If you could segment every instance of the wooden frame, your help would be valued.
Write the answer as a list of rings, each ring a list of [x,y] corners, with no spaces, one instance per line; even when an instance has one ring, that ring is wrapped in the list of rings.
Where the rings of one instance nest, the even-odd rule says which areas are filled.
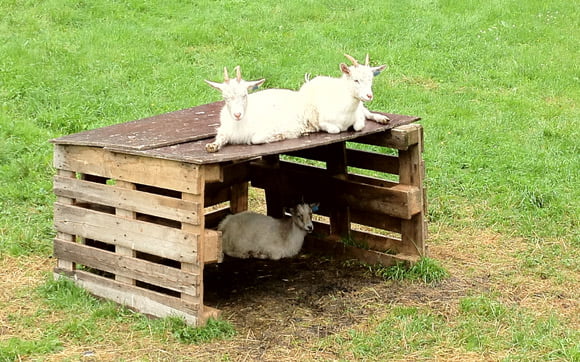
[[[248,190],[250,186],[265,189],[268,214],[281,217],[284,207],[301,199],[321,202],[318,214],[327,217],[328,222],[317,222],[315,231],[308,239],[304,249],[386,265],[415,261],[426,253],[426,195],[424,187],[423,136],[421,125],[411,124],[419,118],[395,115],[392,125],[384,126],[369,122],[362,132],[346,132],[338,135],[316,134],[294,140],[258,146],[227,146],[217,154],[209,154],[202,149],[216,129],[207,125],[215,123],[221,102],[54,139],[54,192],[57,197],[54,207],[56,276],[69,278],[95,295],[121,303],[144,313],[160,317],[172,315],[182,316],[190,324],[199,325],[220,312],[203,304],[203,270],[206,263],[222,262],[221,235],[214,229],[226,214],[240,212],[248,208]],[[360,169],[393,175],[390,180],[361,174]],[[380,152],[385,147],[396,150],[396,155]],[[380,146],[379,150],[365,150],[365,145]],[[171,121],[180,132],[169,132]]]

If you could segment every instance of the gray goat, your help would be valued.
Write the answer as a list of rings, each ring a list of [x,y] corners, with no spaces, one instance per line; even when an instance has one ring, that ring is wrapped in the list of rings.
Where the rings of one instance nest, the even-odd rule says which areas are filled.
[[[219,224],[218,230],[222,232],[223,250],[226,255],[239,258],[255,258],[276,260],[297,255],[302,247],[305,235],[312,232],[314,228],[312,221],[312,209],[319,205],[302,203],[289,209],[290,215],[279,219],[248,211],[228,216]]]

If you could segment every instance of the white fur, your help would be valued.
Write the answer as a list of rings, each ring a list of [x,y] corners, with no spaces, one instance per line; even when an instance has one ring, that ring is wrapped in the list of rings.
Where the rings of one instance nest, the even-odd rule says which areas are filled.
[[[346,130],[352,126],[355,131],[360,131],[365,125],[365,120],[369,119],[383,124],[389,121],[387,116],[371,112],[362,104],[373,99],[372,85],[374,76],[378,75],[387,66],[369,67],[367,55],[367,64],[363,65],[356,63],[350,67],[341,62],[340,67],[343,74],[341,78],[335,78],[323,76],[319,76],[306,82],[299,91],[303,98],[305,119],[308,123],[311,131],[323,130],[329,133],[338,133]]]
[[[303,119],[301,99],[298,92],[285,89],[270,89],[248,94],[248,90],[253,89],[262,84],[266,80],[248,81],[242,80],[239,71],[239,67],[236,68],[239,78],[227,80],[223,83],[216,83],[205,80],[209,85],[221,91],[225,102],[220,114],[220,124],[214,142],[207,144],[205,149],[209,152],[215,152],[227,144],[259,144],[280,141],[286,139],[296,138],[306,131]]]
[[[276,260],[297,255],[302,247],[305,235],[313,230],[312,217],[312,205],[300,204],[290,210],[291,216],[278,219],[248,211],[228,216],[219,224],[218,230],[222,232],[223,248],[224,253],[230,256],[240,258],[247,258],[251,257]]]

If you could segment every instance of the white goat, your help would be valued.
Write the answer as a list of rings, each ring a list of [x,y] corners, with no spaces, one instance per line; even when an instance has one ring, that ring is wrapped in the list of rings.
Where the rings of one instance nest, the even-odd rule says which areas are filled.
[[[254,89],[264,83],[265,79],[253,81],[246,81],[241,78],[240,66],[236,66],[236,80],[230,80],[226,67],[224,70],[224,83],[218,83],[204,80],[211,86],[221,91],[225,102],[220,114],[220,123],[215,140],[205,146],[208,152],[215,152],[228,143],[233,144],[259,144],[266,143],[299,137],[302,133],[306,132],[306,127],[303,123],[301,100],[297,92],[286,89],[269,89],[254,93],[248,94],[249,90]]]
[[[341,78],[319,76],[307,81],[298,92],[303,96],[305,119],[309,125],[309,131],[317,131],[322,130],[332,134],[347,130],[351,125],[355,131],[360,131],[365,125],[365,119],[370,119],[382,124],[389,122],[389,118],[381,114],[371,112],[362,104],[373,99],[372,85],[374,76],[378,76],[387,66],[369,67],[369,57],[367,53],[364,65],[359,64],[357,60],[349,55],[344,55],[354,64],[350,67],[341,62],[340,69],[343,74]]]
[[[308,204],[302,203],[289,210],[291,215],[278,219],[248,211],[228,216],[219,224],[218,230],[222,232],[223,248],[224,253],[230,256],[240,258],[256,258],[277,260],[281,258],[296,256],[302,247],[305,235],[313,231],[312,210],[319,204]]]

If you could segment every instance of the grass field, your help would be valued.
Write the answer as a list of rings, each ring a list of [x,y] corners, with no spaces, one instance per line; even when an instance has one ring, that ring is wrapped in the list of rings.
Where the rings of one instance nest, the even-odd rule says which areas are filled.
[[[528,1],[371,0],[357,3],[342,1],[219,1],[181,2],[48,0],[44,1],[3,0],[0,4],[0,270],[0,361],[28,357],[44,360],[78,360],[87,351],[95,351],[97,358],[134,360],[245,359],[337,359],[540,360],[547,359],[580,361],[580,303],[576,293],[580,285],[580,62],[580,11],[574,0]],[[409,297],[396,303],[352,301],[370,308],[355,322],[328,335],[288,336],[254,350],[261,339],[229,317],[201,331],[185,327],[176,320],[148,320],[116,306],[95,300],[69,285],[50,281],[52,236],[52,149],[47,140],[66,134],[127,121],[214,101],[220,98],[202,79],[220,80],[223,67],[241,65],[245,79],[267,78],[265,87],[299,88],[305,73],[337,75],[343,52],[362,59],[368,51],[372,64],[387,64],[389,68],[374,80],[375,99],[369,109],[420,116],[426,137],[425,154],[429,205],[430,253],[451,275],[443,284],[386,280],[384,285],[433,296],[427,304]]]

